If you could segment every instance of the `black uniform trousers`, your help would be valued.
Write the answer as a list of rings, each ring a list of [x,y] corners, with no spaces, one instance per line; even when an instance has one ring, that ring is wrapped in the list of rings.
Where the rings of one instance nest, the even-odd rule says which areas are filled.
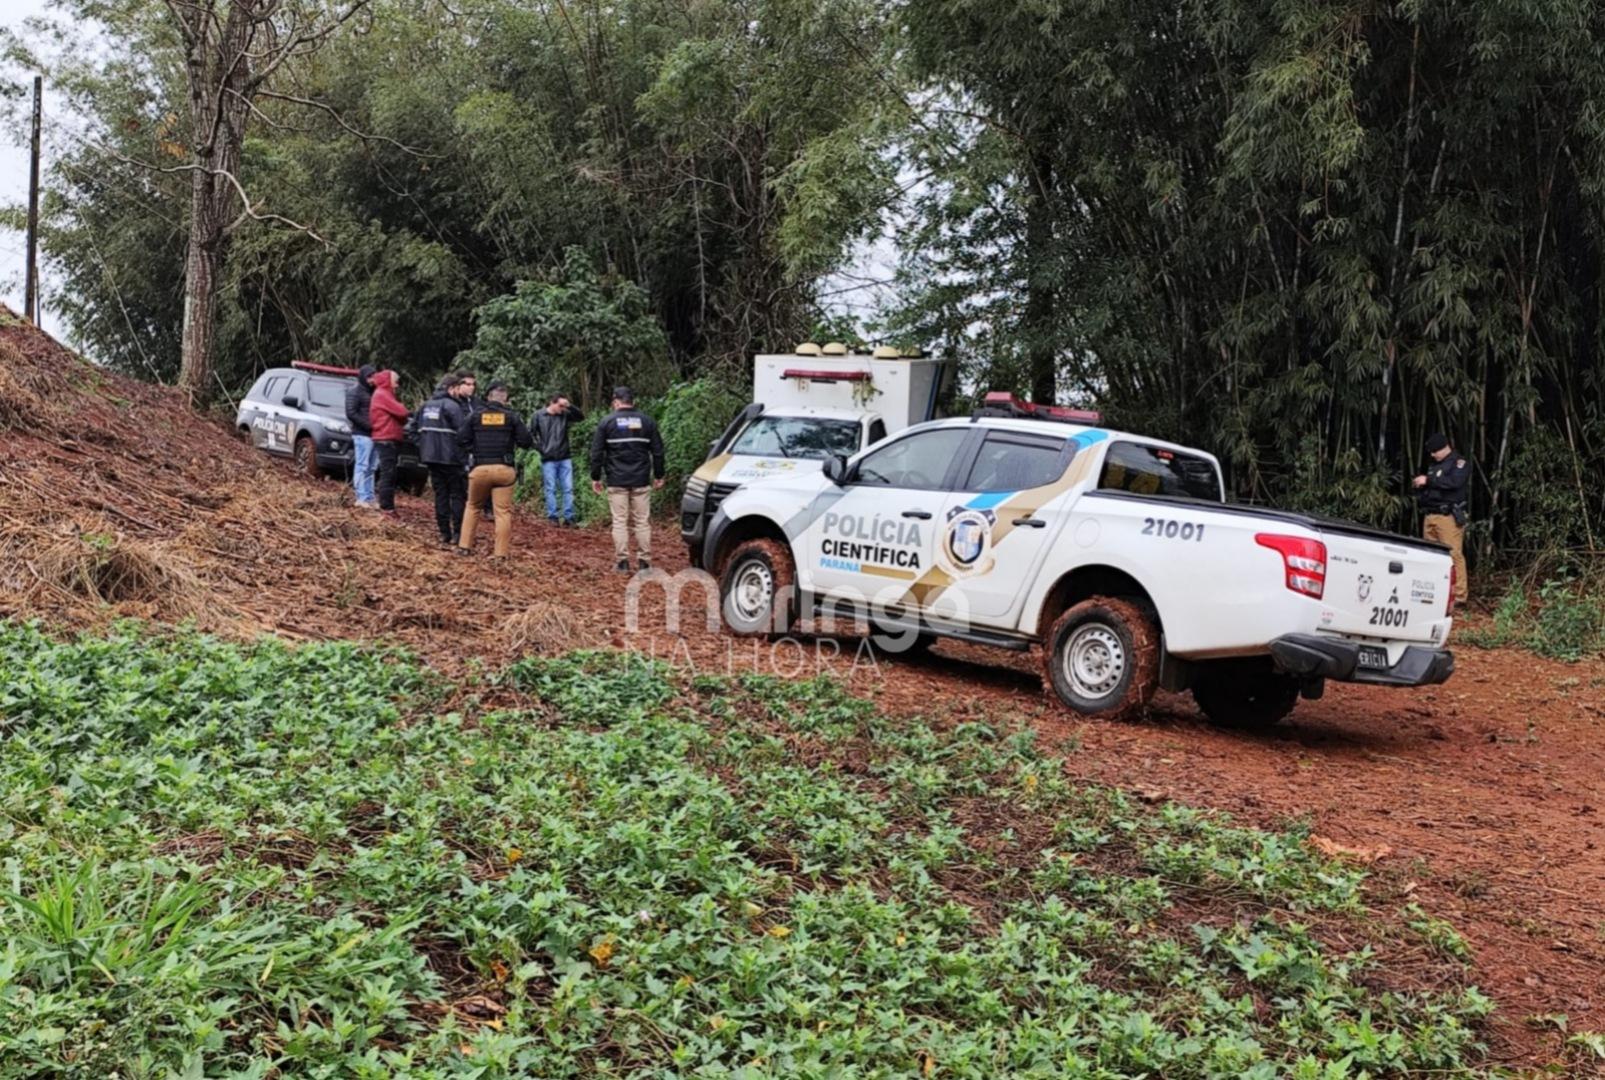
[[[384,510],[394,510],[397,481],[397,474],[401,445],[399,441],[376,441],[374,444],[378,459],[377,496],[380,508]]]
[[[428,468],[434,497],[436,523],[443,541],[456,543],[460,535],[467,497],[467,474],[461,464],[444,465],[430,464]]]

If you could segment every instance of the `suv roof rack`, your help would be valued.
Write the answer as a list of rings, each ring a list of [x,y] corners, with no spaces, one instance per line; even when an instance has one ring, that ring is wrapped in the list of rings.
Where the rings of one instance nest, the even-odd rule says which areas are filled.
[[[1102,418],[1101,413],[1095,410],[1085,410],[1040,404],[1024,401],[1005,391],[995,391],[986,393],[981,404],[972,411],[972,420],[987,417],[1045,420],[1057,422],[1081,424],[1101,424]]]
[[[355,377],[359,374],[358,368],[325,364],[304,360],[293,360],[289,366],[297,369],[324,374]]]

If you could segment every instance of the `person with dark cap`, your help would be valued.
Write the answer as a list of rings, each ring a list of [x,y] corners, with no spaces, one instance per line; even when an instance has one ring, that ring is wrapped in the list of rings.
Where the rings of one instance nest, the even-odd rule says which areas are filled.
[[[542,463],[542,483],[546,517],[554,524],[575,525],[576,521],[573,493],[573,466],[569,435],[570,425],[584,420],[584,413],[570,402],[566,394],[556,393],[549,397],[548,405],[534,416],[533,422]]]
[[[377,372],[372,378],[373,394],[370,404],[370,422],[378,464],[377,496],[380,512],[388,517],[395,517],[395,495],[400,452],[405,436],[405,425],[411,414],[395,394],[400,384],[398,374],[391,370]]]
[[[355,383],[347,389],[344,404],[346,420],[351,430],[353,450],[352,482],[356,506],[377,510],[378,504],[375,498],[374,477],[376,466],[374,443],[371,432],[370,408],[373,391],[371,380],[376,371],[374,365],[367,364],[360,367]]]
[[[442,378],[431,398],[418,409],[413,425],[421,462],[428,468],[434,497],[436,522],[442,545],[456,545],[459,541],[467,494],[467,477],[464,465],[465,457],[458,440],[467,418],[459,399],[461,380],[455,373]]]
[[[508,405],[508,390],[503,383],[495,382],[490,385],[480,406],[466,422],[458,438],[459,446],[466,453],[469,467],[467,504],[463,519],[458,549],[459,554],[471,555],[483,504],[488,499],[493,502],[495,513],[494,557],[503,558],[509,553],[511,539],[513,490],[516,479],[516,449],[534,447],[533,437],[521,418]]]
[[[1455,575],[1455,602],[1464,604],[1468,598],[1469,582],[1463,548],[1464,531],[1469,517],[1469,490],[1471,470],[1468,460],[1456,453],[1449,439],[1442,433],[1433,433],[1427,439],[1425,449],[1432,462],[1425,472],[1412,480],[1423,517],[1423,537],[1448,545],[1453,560]]]
[[[650,490],[662,487],[665,470],[664,445],[654,420],[635,408],[633,390],[622,385],[613,390],[612,413],[600,422],[591,441],[590,464],[593,491],[601,495],[605,476],[611,519],[617,571],[630,572],[629,541],[633,531],[638,555],[638,569],[647,570],[651,568]]]

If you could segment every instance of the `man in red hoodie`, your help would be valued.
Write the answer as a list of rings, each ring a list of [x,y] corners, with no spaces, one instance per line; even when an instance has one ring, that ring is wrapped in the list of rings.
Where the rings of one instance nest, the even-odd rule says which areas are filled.
[[[386,516],[395,517],[395,502],[396,476],[400,450],[404,436],[404,426],[410,415],[409,410],[400,402],[395,393],[398,383],[397,374],[390,369],[375,374],[371,381],[374,391],[370,406],[370,418],[372,434],[379,463],[377,493],[380,509]]]

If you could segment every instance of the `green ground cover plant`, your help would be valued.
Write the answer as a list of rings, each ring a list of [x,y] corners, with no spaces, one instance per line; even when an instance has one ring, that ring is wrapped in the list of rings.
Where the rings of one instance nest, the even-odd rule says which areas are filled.
[[[1215,815],[1074,783],[1027,733],[999,724],[892,721],[830,681],[694,678],[619,652],[527,660],[473,685],[450,685],[403,654],[348,644],[240,645],[141,627],[64,642],[26,626],[0,623],[0,1077],[1137,1077],[1350,1077],[1475,1068],[1488,999],[1456,979],[1429,993],[1398,985],[1364,941],[1376,923],[1365,907],[1362,872],[1313,855],[1300,833],[1243,829]]]

